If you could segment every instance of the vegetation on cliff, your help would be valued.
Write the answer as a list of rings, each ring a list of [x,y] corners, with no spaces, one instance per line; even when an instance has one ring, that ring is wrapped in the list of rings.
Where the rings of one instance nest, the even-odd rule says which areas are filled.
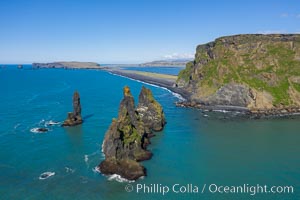
[[[195,60],[186,64],[186,68],[180,72],[177,81],[178,87],[181,87],[192,93],[191,100],[210,105],[216,104],[231,105],[237,105],[247,107],[251,109],[266,109],[281,108],[293,106],[300,107],[300,34],[288,35],[279,34],[265,35],[255,34],[257,35],[238,35],[218,38],[213,42],[198,46],[196,51]],[[227,89],[229,84],[233,90],[237,84],[239,89],[244,88],[235,94],[237,95],[245,95],[243,102],[239,101],[235,101],[237,97]],[[221,101],[223,99],[232,99],[232,102]]]
[[[150,90],[143,87],[140,94],[139,105],[137,109],[135,108],[134,99],[130,91],[129,87],[125,86],[123,90],[124,97],[120,104],[118,118],[113,120],[106,134],[103,142],[102,149],[106,157],[104,161],[100,163],[99,168],[103,174],[118,174],[127,179],[134,180],[147,174],[144,167],[137,162],[146,160],[151,158],[152,154],[151,152],[147,151],[147,147],[152,130],[156,131],[161,130],[165,124],[165,120],[163,111],[161,107],[154,98]],[[142,106],[142,109],[138,109]]]

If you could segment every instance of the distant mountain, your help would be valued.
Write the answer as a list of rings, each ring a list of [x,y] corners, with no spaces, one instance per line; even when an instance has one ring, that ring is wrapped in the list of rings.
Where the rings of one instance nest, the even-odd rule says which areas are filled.
[[[160,60],[139,64],[139,66],[184,66],[189,62],[193,60],[194,59],[169,59],[165,60]]]

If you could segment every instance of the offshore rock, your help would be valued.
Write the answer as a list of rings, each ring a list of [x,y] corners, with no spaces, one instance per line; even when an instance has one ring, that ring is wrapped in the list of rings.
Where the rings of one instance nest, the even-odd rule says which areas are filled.
[[[106,158],[99,166],[101,173],[106,174],[118,174],[125,178],[130,180],[134,180],[142,176],[146,176],[146,170],[137,162],[140,161],[150,159],[152,155],[152,153],[146,150],[145,142],[147,141],[147,133],[146,133],[143,121],[139,118],[139,114],[136,112],[134,104],[134,99],[130,91],[129,87],[125,86],[123,91],[124,93],[124,97],[120,104],[118,118],[113,120],[108,130],[105,135],[104,141],[102,147],[103,152]]]
[[[148,89],[143,86],[141,91],[139,95],[139,103],[136,109],[139,115],[139,116],[144,123],[145,126],[149,129],[155,131],[161,131],[166,123],[165,116],[162,107],[154,98],[150,89]]]
[[[62,126],[75,126],[80,124],[84,122],[83,121],[81,115],[81,110],[80,97],[78,92],[76,91],[75,90],[73,97],[73,112],[69,112],[67,116],[67,119],[63,122]]]

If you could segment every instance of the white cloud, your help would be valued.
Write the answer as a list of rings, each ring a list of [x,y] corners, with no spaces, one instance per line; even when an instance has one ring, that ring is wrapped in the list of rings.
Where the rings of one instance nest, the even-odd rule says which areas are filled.
[[[279,16],[283,18],[289,17],[289,14],[287,13],[283,13]]]
[[[283,13],[279,15],[281,16],[279,17],[284,18],[296,18],[300,19],[300,13],[297,14],[293,13],[295,14]]]
[[[194,54],[188,53],[172,53],[174,54],[165,55],[164,58],[167,59],[194,59]]]

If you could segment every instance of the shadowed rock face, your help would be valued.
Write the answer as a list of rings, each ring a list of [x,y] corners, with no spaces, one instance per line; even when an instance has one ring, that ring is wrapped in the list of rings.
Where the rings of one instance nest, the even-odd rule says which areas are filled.
[[[151,130],[156,131],[161,131],[166,123],[165,116],[163,110],[161,106],[154,98],[151,91],[143,86],[139,96],[139,103],[137,107],[137,111],[139,115],[139,116],[144,123],[146,127],[147,127]]]
[[[146,150],[146,147],[149,143],[148,135],[151,133],[149,127],[155,126],[146,121],[144,122],[141,116],[135,108],[134,99],[130,91],[129,87],[125,86],[123,91],[124,95],[119,108],[118,118],[113,120],[105,136],[102,148],[106,158],[99,166],[100,171],[104,174],[118,174],[127,179],[133,180],[146,175],[146,171],[144,167],[137,162],[145,160],[152,158],[152,153]],[[152,92],[143,87],[141,95],[148,94],[143,99],[142,105],[145,106],[151,107],[153,103]],[[143,113],[148,116],[148,111],[144,111]],[[158,113],[153,111],[153,114],[149,114],[149,116]],[[152,97],[152,100],[147,98]],[[152,108],[148,110],[152,110]]]
[[[133,160],[127,159],[123,159],[119,160],[114,158],[109,158],[105,160],[100,164],[100,170],[102,173],[111,175],[112,174],[117,174],[127,179],[128,180],[134,180],[138,179],[138,178],[146,175],[146,169],[139,163]]]
[[[83,121],[81,115],[81,110],[80,97],[78,92],[76,91],[73,96],[73,112],[69,112],[67,116],[67,118],[62,125],[63,126],[74,126],[82,123]]]

